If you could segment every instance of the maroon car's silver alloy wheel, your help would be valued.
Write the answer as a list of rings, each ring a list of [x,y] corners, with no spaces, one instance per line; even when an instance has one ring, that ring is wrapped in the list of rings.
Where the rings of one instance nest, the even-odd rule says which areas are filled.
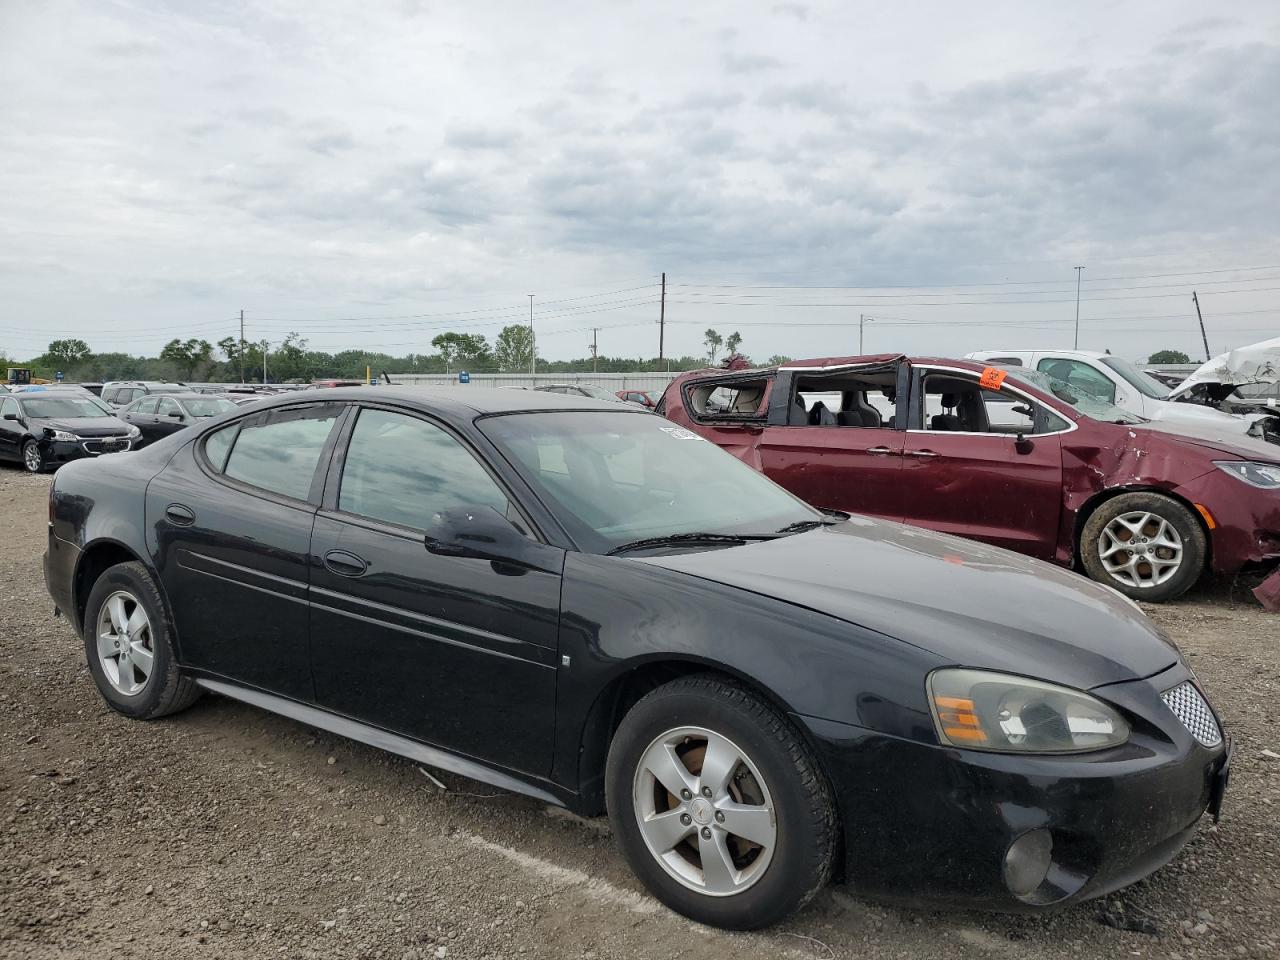
[[[734,742],[712,731],[698,727],[682,727],[667,731],[653,740],[642,756],[633,781],[633,807],[647,848],[667,873],[689,889],[712,896],[728,896],[742,892],[757,882],[767,869],[777,843],[777,823],[769,790],[755,764]]]
[[[97,649],[103,672],[113,687],[122,694],[129,696],[136,695],[146,686],[154,666],[154,650],[150,623],[146,611],[136,597],[126,591],[116,591],[109,596],[100,609],[97,626]]]
[[[1117,516],[1103,530],[1098,541],[1099,558],[1106,571],[1119,582],[1131,587],[1148,588],[1165,583],[1177,573],[1183,560],[1183,545],[1181,536],[1170,522],[1156,514],[1143,511],[1135,511]]]

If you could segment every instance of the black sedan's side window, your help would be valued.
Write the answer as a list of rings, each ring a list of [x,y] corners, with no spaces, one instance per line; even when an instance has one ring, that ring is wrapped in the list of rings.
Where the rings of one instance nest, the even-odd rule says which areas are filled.
[[[509,499],[471,452],[448,432],[422,419],[395,412],[367,408],[360,411],[345,455],[338,504],[341,511],[416,529],[426,529],[436,512],[455,507],[490,505],[506,516]]]
[[[301,500],[308,498],[316,469],[330,433],[341,412],[339,405],[326,405],[318,407],[271,410],[243,422],[222,472],[228,478],[281,495]]]

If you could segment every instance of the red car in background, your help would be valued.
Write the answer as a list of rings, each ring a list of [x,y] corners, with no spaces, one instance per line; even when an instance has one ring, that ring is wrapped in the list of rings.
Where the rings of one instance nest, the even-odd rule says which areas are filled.
[[[905,522],[986,542],[1066,566],[1079,566],[1093,578],[1137,599],[1160,601],[1179,596],[1209,569],[1225,574],[1280,565],[1280,447],[1249,436],[1211,432],[1191,436],[1182,424],[1177,433],[1085,395],[1035,370],[990,368],[971,361],[880,355],[795,361],[767,369],[696,371],[673,380],[661,399],[657,412],[733,453],[812,505]],[[1267,607],[1280,610],[1280,572],[1272,573],[1256,592]]]
[[[618,390],[615,395],[619,398],[627,402],[635,403],[652,411],[656,406],[657,402],[651,394],[645,391],[633,390]]]

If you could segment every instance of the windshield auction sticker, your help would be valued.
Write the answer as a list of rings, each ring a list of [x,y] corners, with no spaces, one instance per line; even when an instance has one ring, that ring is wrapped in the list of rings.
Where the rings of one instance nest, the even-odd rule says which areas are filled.
[[[676,427],[664,427],[658,428],[663,432],[676,439],[681,440],[704,440],[706,439],[697,434],[684,428]]]
[[[995,391],[999,391],[1007,376],[1007,371],[992,367],[986,367],[982,372],[979,383],[983,389]]]

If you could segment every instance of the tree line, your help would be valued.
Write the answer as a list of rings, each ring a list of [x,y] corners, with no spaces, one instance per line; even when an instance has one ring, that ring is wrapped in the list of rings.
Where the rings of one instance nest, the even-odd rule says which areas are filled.
[[[433,352],[398,354],[352,349],[333,353],[311,349],[307,338],[293,331],[278,346],[245,341],[242,352],[239,338],[227,337],[214,343],[198,338],[172,339],[153,357],[118,352],[95,352],[83,338],[65,338],[52,341],[43,354],[25,361],[11,360],[0,352],[0,365],[30,367],[35,377],[52,380],[59,371],[67,382],[118,380],[177,380],[195,382],[241,382],[263,382],[264,354],[268,382],[305,382],[326,378],[363,379],[367,369],[400,373],[528,372],[533,351],[533,339],[527,325],[514,324],[503,328],[491,342],[481,334],[450,332],[438,334],[429,342]],[[736,332],[724,337],[709,329],[704,337],[707,355],[674,358],[603,356],[551,361],[539,355],[536,366],[539,373],[634,372],[682,371],[700,368],[739,353],[742,337]],[[787,358],[775,356],[769,360],[776,363]]]

